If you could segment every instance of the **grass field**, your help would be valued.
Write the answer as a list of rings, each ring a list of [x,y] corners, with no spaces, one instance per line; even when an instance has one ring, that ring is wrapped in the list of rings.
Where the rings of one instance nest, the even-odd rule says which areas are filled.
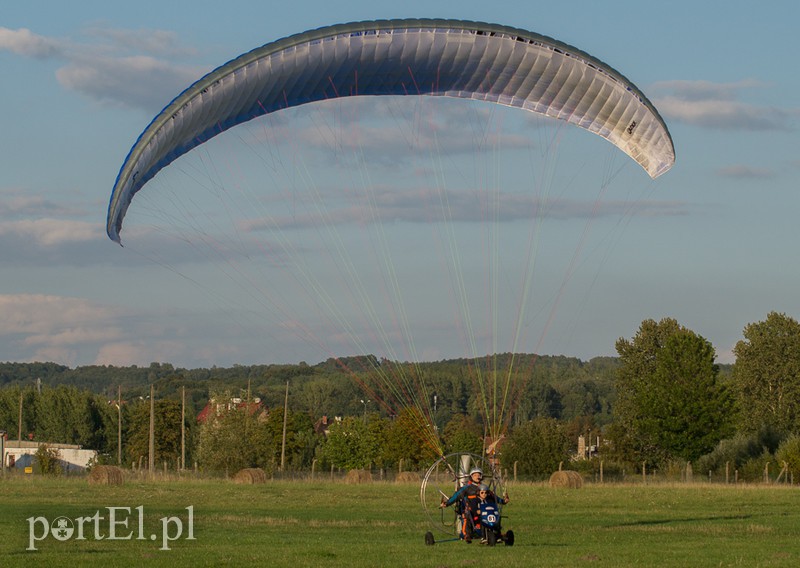
[[[89,486],[85,478],[0,477],[0,566],[182,566],[253,565],[301,567],[310,566],[424,566],[436,567],[489,566],[501,568],[516,566],[589,567],[650,566],[680,567],[729,566],[794,567],[800,565],[800,489],[789,487],[695,485],[589,485],[577,490],[553,489],[541,484],[513,484],[504,527],[515,530],[516,544],[512,547],[447,542],[425,547],[423,534],[430,528],[419,507],[417,484],[378,483],[355,485],[340,483],[275,481],[262,485],[237,485],[224,480],[128,482],[122,487]],[[55,528],[58,516],[68,518],[75,531],[70,539],[58,540],[46,530],[43,520],[33,521],[34,548],[31,552],[31,519],[41,518]],[[115,510],[115,538],[110,540],[109,507],[128,508]],[[169,543],[162,540],[165,526],[170,537],[177,537],[177,520],[181,519],[182,535]],[[76,538],[78,518],[83,518],[83,540]],[[191,506],[193,539],[188,539],[189,516]]]

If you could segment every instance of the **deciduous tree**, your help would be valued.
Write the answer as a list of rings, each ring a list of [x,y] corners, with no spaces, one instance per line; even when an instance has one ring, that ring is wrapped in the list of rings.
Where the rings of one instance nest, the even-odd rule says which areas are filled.
[[[376,419],[366,422],[360,417],[349,416],[331,426],[323,451],[328,462],[337,467],[344,469],[368,469],[380,461],[382,446],[384,442],[383,421]]]
[[[154,439],[156,463],[160,465],[165,460],[176,464],[181,457],[181,401],[167,400],[156,400],[154,406]],[[123,438],[126,442],[126,452],[129,462],[138,463],[141,458],[143,464],[148,464],[149,446],[150,401],[141,401],[130,406],[127,422],[127,439],[123,433]]]
[[[197,454],[200,467],[205,471],[220,472],[231,475],[244,468],[259,467],[271,473],[275,460],[275,452],[280,450],[280,437],[275,437],[271,429],[265,421],[257,419],[246,406],[235,406],[235,405],[209,417],[200,428]]]
[[[636,336],[631,341],[621,338],[616,345],[621,364],[617,376],[617,402],[614,413],[615,419],[610,435],[620,456],[630,461],[647,461],[651,465],[661,465],[673,459],[693,460],[714,448],[717,442],[732,432],[732,395],[719,383],[714,348],[707,340],[678,324],[676,320],[667,318],[660,321],[648,320],[643,322]]]
[[[482,440],[483,434],[481,425],[474,419],[462,414],[454,416],[447,424],[444,429],[443,436],[446,449],[447,452],[468,452],[478,454],[482,454],[483,444]]]
[[[511,430],[509,438],[504,444],[501,457],[505,467],[512,467],[516,461],[519,473],[537,476],[546,476],[558,469],[560,463],[568,460],[570,443],[561,424],[553,418],[540,417],[534,419]]]
[[[755,431],[764,426],[770,426],[785,432],[800,432],[800,323],[784,314],[771,312],[764,321],[748,324],[744,329],[744,340],[739,341],[733,349],[736,358],[733,373],[742,410],[742,424],[745,431]]]

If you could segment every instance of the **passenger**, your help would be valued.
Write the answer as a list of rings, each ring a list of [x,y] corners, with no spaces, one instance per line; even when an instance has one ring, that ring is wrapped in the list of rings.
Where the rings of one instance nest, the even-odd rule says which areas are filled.
[[[487,531],[495,531],[498,536],[500,533],[500,514],[499,505],[504,505],[508,503],[509,499],[507,494],[498,498],[494,492],[485,484],[480,484],[478,492],[477,508],[478,514],[477,519],[474,520],[474,530],[475,536],[480,536],[482,543],[487,543]]]
[[[493,491],[490,490],[488,486],[481,484],[479,488],[478,494],[479,504],[486,503],[493,503],[502,505],[506,504],[511,500],[506,492],[503,497],[498,498]]]

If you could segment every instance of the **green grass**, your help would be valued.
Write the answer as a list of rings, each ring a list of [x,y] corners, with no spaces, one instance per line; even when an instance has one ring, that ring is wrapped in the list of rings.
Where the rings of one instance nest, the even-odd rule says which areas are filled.
[[[475,543],[447,542],[425,547],[423,535],[429,528],[417,502],[418,486],[381,483],[350,485],[339,483],[277,481],[258,486],[244,486],[221,480],[128,482],[122,488],[89,486],[84,478],[45,478],[0,477],[0,562],[4,566],[216,566],[220,565],[313,566],[407,566],[434,567],[489,566],[607,567],[628,566],[700,567],[707,566],[800,566],[800,491],[796,488],[701,485],[589,485],[579,490],[551,489],[544,485],[518,484],[511,487],[512,502],[506,509],[504,527],[515,530],[516,546],[488,548]],[[146,540],[94,540],[93,525],[86,524],[87,540],[56,541],[52,536],[35,544],[37,551],[26,551],[29,542],[28,517],[92,517],[97,510],[107,517],[107,507],[131,507],[129,528],[118,526],[118,535],[137,530],[137,506],[143,506]],[[194,540],[179,539],[169,544],[171,550],[161,550],[161,517],[180,516],[185,525],[188,505],[194,508]],[[107,520],[100,530],[107,537]]]

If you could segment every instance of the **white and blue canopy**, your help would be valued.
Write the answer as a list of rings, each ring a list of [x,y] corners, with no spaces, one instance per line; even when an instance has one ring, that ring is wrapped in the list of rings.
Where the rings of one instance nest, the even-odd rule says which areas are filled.
[[[165,166],[221,132],[262,115],[290,107],[337,97],[369,95],[430,95],[482,100],[519,108],[566,121],[607,139],[640,164],[653,179],[670,169],[675,159],[674,146],[664,121],[642,92],[622,75],[599,60],[567,44],[527,31],[499,25],[466,21],[425,19],[360,22],[326,27],[281,39],[239,56],[196,81],[159,113],[137,140],[119,172],[110,201],[107,220],[107,236],[119,243],[124,216],[135,194]]]

